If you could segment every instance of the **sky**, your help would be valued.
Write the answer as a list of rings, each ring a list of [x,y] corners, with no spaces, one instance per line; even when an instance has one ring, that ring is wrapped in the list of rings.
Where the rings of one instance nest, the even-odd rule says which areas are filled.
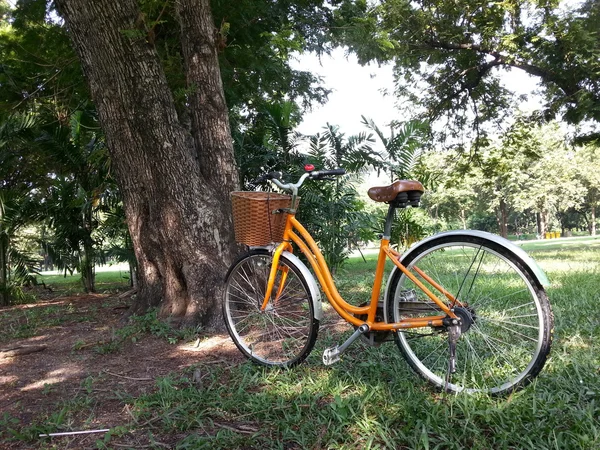
[[[291,64],[294,68],[306,70],[323,77],[323,85],[332,90],[328,102],[324,105],[316,105],[311,112],[305,113],[303,121],[296,130],[302,134],[314,134],[322,130],[326,123],[340,126],[341,131],[348,134],[354,134],[365,127],[361,124],[361,115],[372,119],[381,127],[395,119],[401,119],[394,107],[392,65],[379,66],[373,64],[368,66],[360,66],[354,55],[345,56],[342,49],[336,49],[331,56],[324,56],[320,59],[314,54],[305,54]],[[384,95],[382,91],[389,91],[389,95]]]
[[[339,126],[341,132],[348,136],[363,132],[370,132],[361,122],[361,115],[371,119],[386,133],[389,129],[387,125],[393,120],[409,120],[411,117],[403,117],[395,106],[396,99],[393,93],[394,86],[392,64],[379,66],[375,64],[364,66],[359,65],[354,55],[345,55],[343,49],[337,49],[329,56],[324,56],[319,59],[315,54],[302,54],[297,60],[292,62],[292,67],[303,70],[307,70],[323,77],[323,85],[332,90],[327,104],[314,106],[312,111],[304,113],[303,122],[294,130],[306,135],[311,135],[323,131],[323,127],[328,123]],[[541,98],[534,93],[537,88],[537,80],[520,70],[515,69],[503,72],[502,81],[507,87],[519,94],[529,94],[529,100],[520,104],[519,109],[529,112],[540,108]],[[363,184],[367,186],[384,185],[390,182],[388,175],[372,172],[364,177]],[[383,151],[380,143],[376,141],[375,148]]]

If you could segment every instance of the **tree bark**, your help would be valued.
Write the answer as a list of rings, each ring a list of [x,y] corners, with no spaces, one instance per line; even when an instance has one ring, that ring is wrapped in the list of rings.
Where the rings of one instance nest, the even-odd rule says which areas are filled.
[[[508,227],[507,229],[508,219],[507,206],[505,201],[504,199],[500,199],[500,206],[499,204],[500,212],[499,222],[500,228],[500,233],[502,237],[507,238],[508,238]]]
[[[4,237],[0,234],[0,306],[5,306],[9,304],[9,298],[8,291],[7,287],[8,277],[7,245],[5,245],[5,241]],[[0,220],[2,214],[0,210]]]
[[[131,310],[136,313],[158,305],[162,315],[183,319],[186,324],[199,323],[213,328],[220,326],[217,302],[221,295],[223,277],[234,250],[229,194],[238,184],[224,98],[218,65],[214,28],[208,0],[184,0],[177,3],[189,91],[193,129],[189,130],[180,121],[157,53],[140,22],[144,20],[135,0],[109,0],[83,3],[73,0],[58,0],[57,4],[68,28],[89,82],[110,151],[111,159],[122,195],[129,229],[138,263],[139,287],[137,299]]]
[[[548,220],[547,216],[548,214],[546,210],[542,208],[539,213],[539,228],[542,239],[545,239],[548,225]]]
[[[596,234],[596,208],[594,204],[592,204],[591,207],[591,211],[590,230],[590,235],[595,236]]]
[[[465,209],[461,208],[460,212],[460,216],[463,228],[463,229],[467,229],[466,218]]]

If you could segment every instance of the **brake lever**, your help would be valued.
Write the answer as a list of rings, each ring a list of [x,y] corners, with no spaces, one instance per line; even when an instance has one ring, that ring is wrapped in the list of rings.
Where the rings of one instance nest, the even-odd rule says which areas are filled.
[[[275,172],[270,172],[266,174],[264,174],[260,176],[254,180],[250,181],[250,183],[255,185],[259,184],[263,184],[275,178],[281,179],[283,176],[282,172],[278,171]]]
[[[249,184],[253,185],[257,185],[265,183],[267,180],[262,176],[259,177],[255,179],[249,181]]]

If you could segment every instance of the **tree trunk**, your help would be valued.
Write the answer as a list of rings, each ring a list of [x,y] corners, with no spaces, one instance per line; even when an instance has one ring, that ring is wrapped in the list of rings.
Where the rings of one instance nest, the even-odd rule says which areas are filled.
[[[508,220],[507,207],[506,203],[504,199],[500,199],[500,205],[499,203],[500,213],[499,222],[500,228],[500,235],[505,238],[508,238],[508,227],[507,229]]]
[[[463,228],[463,229],[467,229],[466,218],[465,210],[463,209],[461,209],[460,212],[460,216]]]
[[[5,306],[9,304],[9,300],[8,292],[7,288],[8,276],[7,246],[5,241],[4,236],[0,235],[0,306]],[[1,211],[0,213],[0,219],[1,217]]]
[[[182,0],[176,3],[180,20],[182,45],[189,91],[189,103],[193,129],[189,130],[181,123],[157,53],[145,31],[144,19],[135,0],[109,0],[83,3],[73,0],[57,0],[57,4],[81,59],[101,121],[122,195],[129,229],[138,263],[139,291],[131,312],[140,312],[159,305],[161,314],[183,319],[186,324],[199,323],[211,327],[220,327],[219,312],[216,303],[221,296],[223,279],[234,249],[229,193],[238,183],[215,43],[215,32],[208,0]]]
[[[597,235],[596,234],[596,215],[595,211],[596,209],[594,204],[592,204],[591,207],[591,215],[590,226],[591,224],[590,230],[590,234],[593,236]]]
[[[94,265],[91,255],[92,250],[89,245],[84,245],[84,254],[80,264],[81,278],[84,290],[87,293],[95,293],[95,276]]]
[[[543,240],[545,237],[546,233],[548,224],[547,217],[547,211],[543,209],[539,212],[539,224],[540,234]]]
[[[86,235],[83,240],[83,255],[80,259],[80,266],[79,268],[84,289],[86,293],[95,293],[95,269],[94,246],[91,234],[92,226],[92,212],[90,208],[85,214],[86,218],[84,222],[84,228],[86,231]]]
[[[138,285],[137,268],[135,265],[130,262],[129,263],[130,283],[130,287],[134,289],[138,289]]]

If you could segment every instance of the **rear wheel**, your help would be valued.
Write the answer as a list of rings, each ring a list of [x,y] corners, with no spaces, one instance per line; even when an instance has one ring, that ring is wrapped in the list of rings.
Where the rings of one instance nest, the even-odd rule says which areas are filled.
[[[227,276],[223,307],[224,319],[231,338],[243,354],[255,362],[267,366],[291,367],[303,361],[313,348],[318,332],[319,322],[315,317],[311,294],[307,284],[300,270],[285,256],[281,255],[275,282],[269,302],[264,310],[261,309],[272,264],[272,256],[269,252],[258,250],[245,255],[232,266]]]
[[[548,356],[552,338],[553,318],[545,290],[535,282],[518,257],[503,247],[484,238],[472,236],[448,236],[432,240],[407,255],[401,262],[434,293],[439,293],[415,271],[415,266],[438,282],[461,303],[454,305],[454,311],[462,320],[462,331],[456,347],[456,371],[448,376],[449,347],[447,331],[443,329],[425,328],[395,333],[396,343],[409,364],[417,373],[436,386],[455,392],[486,392],[494,394],[506,393],[525,386],[540,372]],[[391,279],[387,303],[387,316],[389,321],[398,322],[404,318],[441,314],[439,307],[420,291],[399,269]]]

